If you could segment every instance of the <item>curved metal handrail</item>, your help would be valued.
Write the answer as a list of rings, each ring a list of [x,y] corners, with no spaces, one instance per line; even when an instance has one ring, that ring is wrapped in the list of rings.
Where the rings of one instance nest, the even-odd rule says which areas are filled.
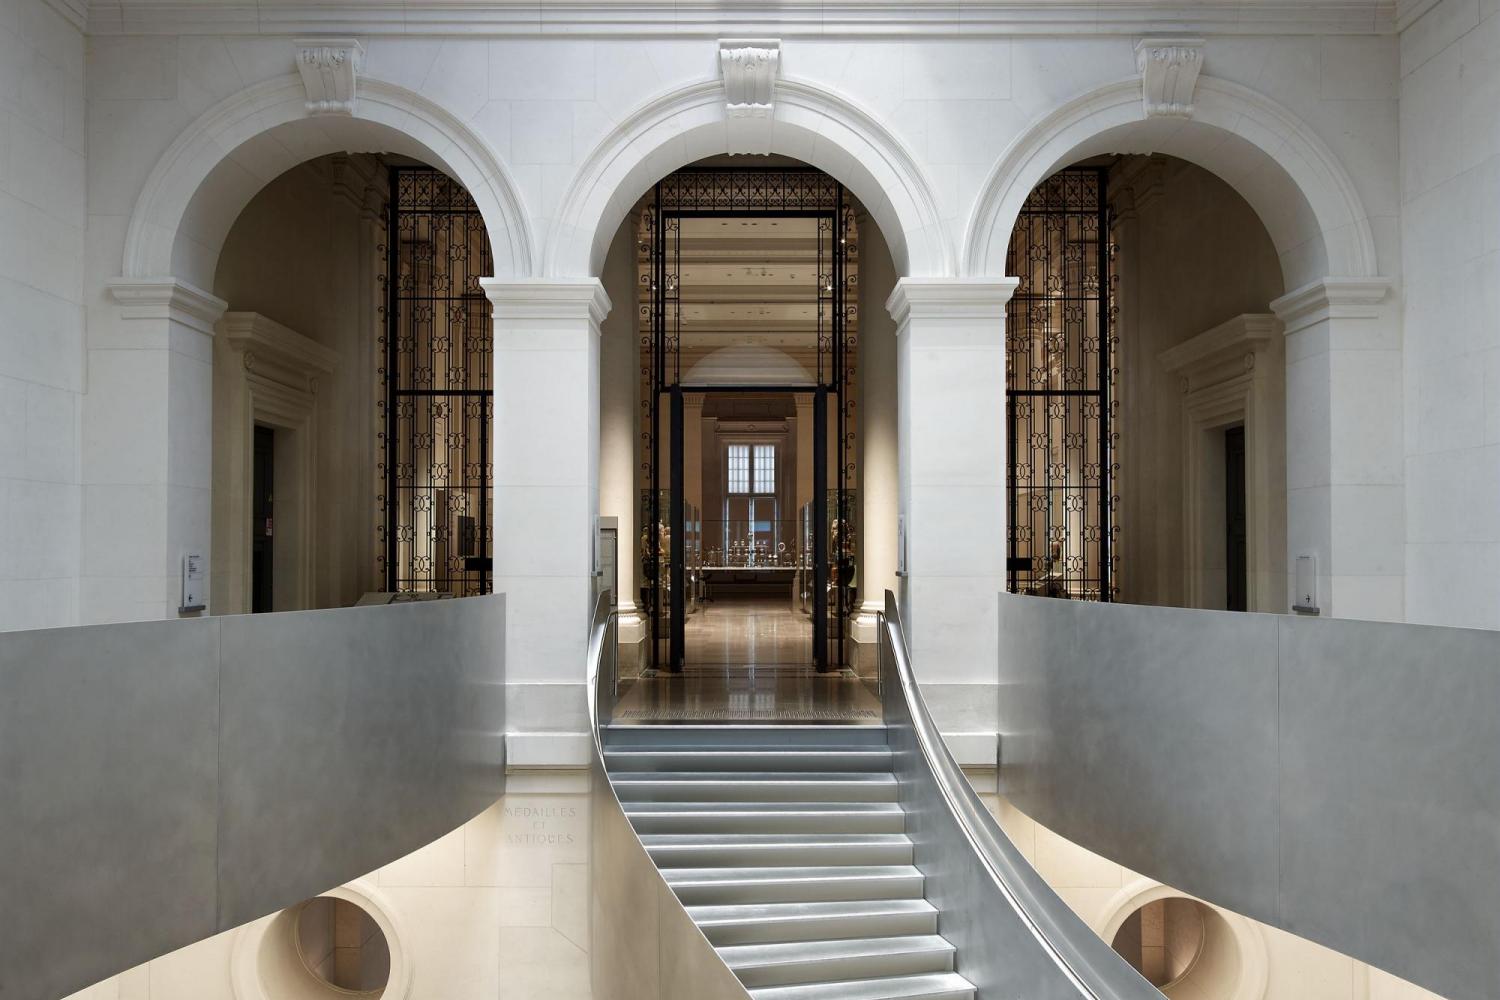
[[[602,729],[609,717],[615,690],[617,664],[613,655],[616,621],[611,592],[605,591],[596,602],[588,636],[586,685],[592,742],[590,805],[591,840],[591,977],[594,1000],[750,1000],[747,991],[694,922],[636,834],[610,780],[605,764]]]
[[[904,798],[935,792],[919,810],[908,810],[922,819],[911,831],[918,865],[928,876],[929,896],[943,913],[942,933],[958,948],[959,971],[978,987],[980,996],[1087,997],[1097,1000],[1159,1000],[1160,995],[1074,913],[1017,850],[979,798],[948,749],[925,704],[914,677],[901,615],[893,593],[886,591],[880,638],[880,672],[884,709]],[[1008,912],[1014,921],[999,919]]]

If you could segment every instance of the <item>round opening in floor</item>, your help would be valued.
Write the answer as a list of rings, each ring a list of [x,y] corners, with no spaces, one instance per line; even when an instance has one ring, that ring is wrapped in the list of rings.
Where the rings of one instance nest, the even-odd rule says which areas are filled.
[[[344,994],[368,998],[379,998],[384,994],[390,976],[391,958],[389,944],[374,918],[358,904],[341,898],[318,896],[298,906],[292,927],[297,952],[306,971],[316,980]]]

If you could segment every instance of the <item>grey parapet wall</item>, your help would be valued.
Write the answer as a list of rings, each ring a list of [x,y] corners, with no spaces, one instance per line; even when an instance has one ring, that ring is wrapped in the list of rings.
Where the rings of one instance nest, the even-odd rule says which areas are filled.
[[[1500,632],[1342,620],[1101,604],[1000,595],[1001,791],[1025,812],[1069,839],[1124,866],[1245,915],[1318,942],[1457,1000],[1500,997],[1500,680]]]
[[[0,943],[0,996],[8,1000],[47,1000],[66,995],[134,965],[295,903],[378,868],[461,825],[499,798],[504,786],[504,596],[490,596],[374,607],[148,622],[0,633],[0,911],[9,915]]]

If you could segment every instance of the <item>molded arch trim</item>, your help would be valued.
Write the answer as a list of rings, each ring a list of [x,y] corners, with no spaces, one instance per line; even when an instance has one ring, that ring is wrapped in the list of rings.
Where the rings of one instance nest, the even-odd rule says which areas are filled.
[[[772,149],[820,168],[851,189],[880,227],[888,242],[899,274],[917,276],[949,276],[955,272],[954,252],[930,182],[909,149],[870,113],[814,84],[792,78],[778,79],[772,133]],[[557,211],[545,249],[545,276],[598,274],[615,230],[651,185],[674,170],[708,156],[729,152],[723,82],[714,78],[671,91],[646,102],[605,136],[580,166]]]
[[[1222,79],[1205,76],[1199,79],[1193,118],[1145,117],[1139,78],[1131,77],[1079,96],[1040,118],[1006,149],[983,185],[965,233],[962,259],[965,275],[1003,275],[1009,237],[1024,201],[1036,185],[1058,169],[1083,158],[1105,152],[1158,152],[1178,156],[1212,171],[1234,187],[1260,215],[1278,248],[1288,289],[1329,274],[1353,277],[1380,275],[1370,221],[1351,178],[1332,151],[1310,127],[1284,106],[1250,89]]]
[[[301,77],[293,74],[263,82],[223,101],[200,116],[179,135],[154,166],[138,196],[128,225],[121,271],[129,279],[178,274],[186,219],[197,195],[222,198],[225,203],[214,206],[214,215],[231,223],[255,192],[287,169],[318,155],[373,148],[412,155],[446,171],[468,189],[489,231],[497,276],[528,276],[535,260],[529,217],[512,176],[485,139],[443,107],[403,87],[374,78],[361,77],[354,116],[308,116]],[[256,139],[267,140],[254,156],[253,191],[242,183],[232,191],[205,191],[205,181]],[[297,128],[296,142],[277,142],[273,131]],[[216,257],[219,245],[206,247]]]

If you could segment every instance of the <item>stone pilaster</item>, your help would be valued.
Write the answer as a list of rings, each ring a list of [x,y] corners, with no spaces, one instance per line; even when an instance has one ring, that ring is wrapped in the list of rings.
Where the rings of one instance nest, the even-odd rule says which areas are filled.
[[[589,279],[482,280],[481,284],[492,303],[495,331],[494,528],[494,588],[507,594],[507,679],[509,683],[569,683],[582,681],[593,574],[592,547],[599,507],[598,482],[600,325],[611,305],[599,280]]]
[[[900,500],[906,550],[902,593],[914,661],[924,683],[993,684],[998,662],[998,603],[1005,584],[1006,509],[1005,307],[1017,284],[1016,279],[973,279],[903,278],[886,304],[897,325]]]
[[[173,617],[179,614],[182,557],[189,552],[209,557],[212,471],[212,386],[214,325],[227,307],[219,298],[171,277],[114,279],[107,285],[115,314],[91,329],[88,347],[88,391],[84,399],[83,497],[81,619],[84,623]]]
[[[1402,360],[1396,310],[1388,300],[1389,280],[1329,277],[1299,288],[1270,304],[1286,330],[1288,591],[1293,606],[1304,605],[1309,594],[1297,592],[1297,557],[1310,556],[1316,560],[1316,590],[1311,601],[1323,616],[1388,620],[1404,619],[1405,506],[1403,457]]]

